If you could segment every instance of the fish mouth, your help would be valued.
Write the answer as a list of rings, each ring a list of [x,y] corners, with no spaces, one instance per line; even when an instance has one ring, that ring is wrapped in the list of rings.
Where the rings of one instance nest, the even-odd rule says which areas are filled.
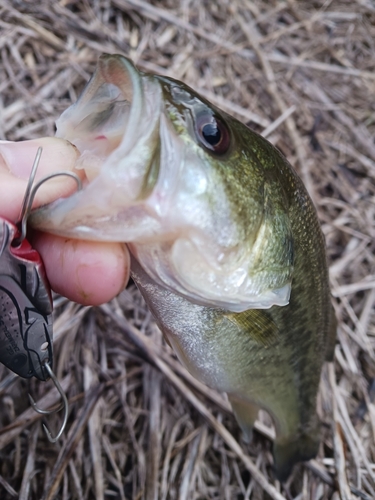
[[[61,199],[32,213],[29,220],[31,225],[38,229],[63,236],[84,238],[90,240],[119,241],[133,241],[138,238],[140,233],[145,233],[145,226],[155,225],[155,221],[145,220],[144,201],[151,192],[157,181],[159,164],[159,125],[162,106],[162,94],[159,82],[151,76],[140,73],[128,58],[118,55],[103,54],[99,59],[96,70],[77,102],[67,109],[56,122],[56,136],[66,139],[75,145],[81,154],[74,168],[83,170],[87,180],[83,190],[65,199]],[[103,232],[103,224],[106,224],[107,230]]]

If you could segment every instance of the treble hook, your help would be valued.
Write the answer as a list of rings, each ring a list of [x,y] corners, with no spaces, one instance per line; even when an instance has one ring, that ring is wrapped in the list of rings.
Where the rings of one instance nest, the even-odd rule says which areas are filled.
[[[32,205],[38,189],[47,181],[58,176],[68,176],[76,180],[78,192],[82,189],[82,184],[81,180],[74,172],[66,171],[61,171],[49,174],[41,179],[33,186],[36,173],[39,163],[43,148],[39,147],[35,158],[29,178],[24,197],[21,211],[19,219],[16,225],[21,233],[14,241],[14,245],[16,246],[20,245],[26,236],[27,228],[27,220],[30,214]]]
[[[60,429],[56,436],[52,438],[52,435],[47,426],[43,423],[43,427],[48,439],[51,443],[55,443],[61,436],[66,426],[68,418],[68,412],[69,408],[68,401],[66,395],[61,386],[57,378],[51,368],[47,361],[44,366],[48,373],[51,379],[59,393],[62,399],[62,405],[58,409],[54,410],[44,410],[38,407],[36,403],[29,393],[29,399],[31,404],[36,412],[40,414],[47,415],[54,413],[58,411],[62,408],[64,408],[64,415],[62,424]]]
[[[13,242],[14,246],[20,246],[26,237],[27,227],[27,220],[29,216],[36,193],[42,184],[52,178],[59,176],[70,176],[76,181],[78,190],[82,190],[82,184],[80,179],[75,173],[68,171],[63,171],[50,174],[41,179],[34,186],[34,182],[43,148],[39,147],[34,161],[26,189],[19,219],[17,223],[19,234]],[[55,443],[61,436],[65,428],[67,423],[69,406],[67,398],[48,361],[48,360],[42,364],[59,393],[63,403],[55,410],[44,410],[38,407],[29,393],[30,402],[35,411],[43,415],[49,415],[64,408],[64,415],[62,424],[59,431],[55,437],[53,437],[47,426],[43,423],[43,427],[49,441]]]
[[[30,196],[35,177],[39,164],[43,149],[42,147],[39,147],[36,154],[30,174],[25,192],[22,205],[20,216],[19,220],[22,221],[26,218],[27,210],[28,203]]]

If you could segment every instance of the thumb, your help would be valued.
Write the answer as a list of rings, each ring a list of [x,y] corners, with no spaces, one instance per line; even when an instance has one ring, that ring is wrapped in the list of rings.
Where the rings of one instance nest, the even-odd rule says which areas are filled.
[[[48,137],[34,140],[19,142],[0,141],[0,215],[12,221],[18,218],[23,197],[38,148],[42,146],[42,153],[36,175],[36,180],[58,171],[72,171],[79,154],[78,150],[68,141],[58,138]],[[33,207],[52,202],[56,199],[71,194],[76,188],[76,183],[71,178],[62,176],[50,180],[41,186],[37,193]]]

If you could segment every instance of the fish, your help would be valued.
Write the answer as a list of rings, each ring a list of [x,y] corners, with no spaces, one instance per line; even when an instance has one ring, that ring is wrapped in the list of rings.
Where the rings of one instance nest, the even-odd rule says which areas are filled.
[[[332,360],[335,342],[335,319],[331,302],[325,244],[316,211],[303,183],[282,153],[259,134],[206,100],[186,84],[168,77],[141,72],[123,55],[102,54],[92,77],[75,103],[64,112],[56,122],[56,135],[73,143],[81,153],[75,168],[84,170],[87,180],[84,190],[33,211],[30,224],[40,230],[66,237],[97,241],[126,242],[131,254],[131,274],[167,342],[190,373],[205,384],[226,394],[246,439],[250,441],[259,409],[265,409],[273,419],[276,435],[273,447],[275,476],[285,481],[295,464],[316,456],[319,444],[319,424],[316,408],[317,394],[323,363]]]

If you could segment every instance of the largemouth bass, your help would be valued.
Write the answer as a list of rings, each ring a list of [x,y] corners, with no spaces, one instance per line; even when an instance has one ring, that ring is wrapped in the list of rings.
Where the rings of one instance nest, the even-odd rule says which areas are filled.
[[[94,240],[127,242],[132,255],[132,275],[165,337],[181,361],[196,378],[227,394],[240,425],[249,439],[259,408],[267,410],[273,418],[277,436],[274,446],[274,458],[277,477],[284,481],[295,463],[316,456],[319,440],[316,400],[323,361],[332,359],[335,336],[334,319],[330,298],[324,241],[315,210],[303,184],[283,155],[267,141],[234,118],[219,110],[186,85],[170,78],[139,72],[129,60],[119,55],[103,55],[94,74],[76,103],[64,112],[57,122],[57,135],[74,143],[81,153],[77,167],[84,169],[89,182],[83,191],[38,210],[31,216],[31,223],[39,229],[67,237]]]

